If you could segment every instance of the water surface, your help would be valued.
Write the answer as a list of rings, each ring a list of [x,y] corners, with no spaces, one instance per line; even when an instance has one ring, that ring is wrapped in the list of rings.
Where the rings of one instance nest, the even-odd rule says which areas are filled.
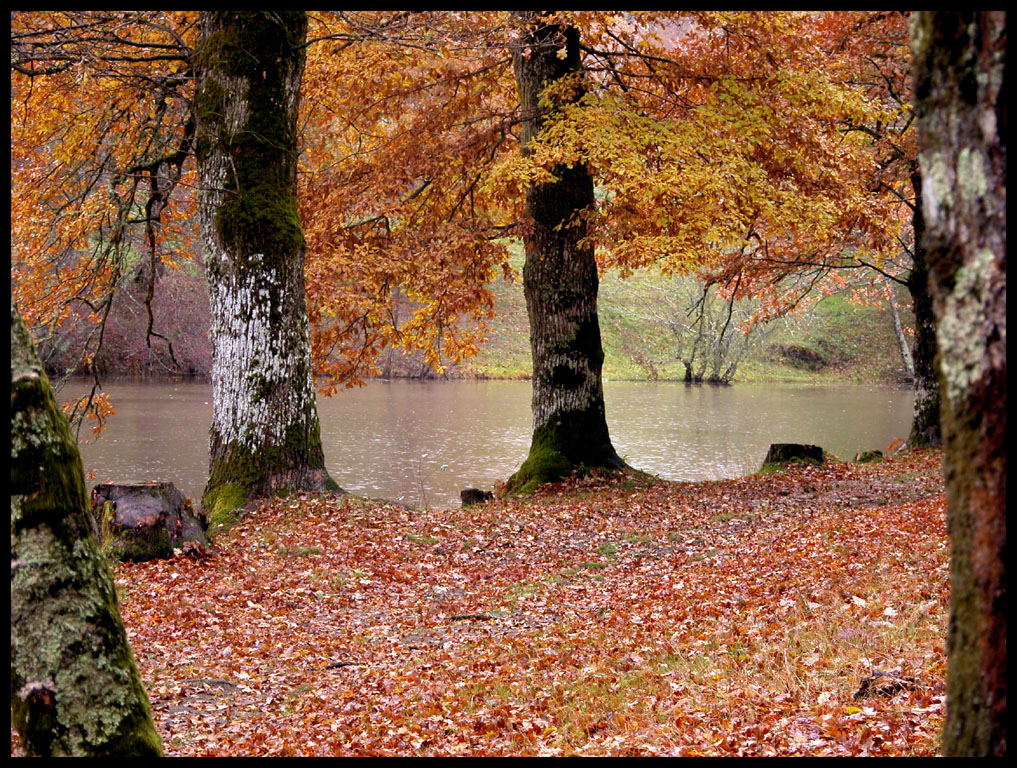
[[[605,396],[609,428],[616,450],[630,465],[671,480],[688,481],[737,477],[757,471],[771,442],[814,443],[844,459],[865,449],[884,448],[896,437],[907,437],[914,397],[909,389],[875,386],[736,385],[729,387],[688,387],[680,383],[606,382]],[[518,469],[527,454],[531,431],[530,382],[476,381],[370,381],[367,386],[318,400],[326,465],[331,475],[344,489],[357,494],[440,508],[458,506],[460,489],[472,486],[488,490]],[[208,383],[111,381],[104,386],[117,411],[100,440],[81,446],[85,468],[95,473],[92,482],[170,480],[193,499],[200,497],[208,469],[208,431],[211,420],[211,388]],[[70,382],[59,397],[66,399],[83,391],[82,382]]]

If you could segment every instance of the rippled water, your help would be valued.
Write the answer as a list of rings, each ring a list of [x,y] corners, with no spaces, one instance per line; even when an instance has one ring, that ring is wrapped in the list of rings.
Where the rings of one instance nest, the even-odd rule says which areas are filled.
[[[607,415],[614,446],[631,466],[674,480],[705,480],[735,477],[757,471],[771,442],[815,443],[845,459],[868,448],[885,448],[894,437],[907,437],[913,399],[911,390],[876,386],[737,385],[730,387],[688,387],[679,383],[605,383]],[[526,457],[531,429],[529,382],[471,381],[440,382],[372,381],[365,387],[318,400],[326,464],[332,477],[348,492],[440,508],[459,505],[459,490],[471,486],[488,489],[514,472]],[[193,498],[199,498],[207,476],[208,427],[211,421],[211,387],[206,383],[178,383],[110,381],[105,388],[118,412],[99,441],[81,446],[85,466],[98,481],[170,480]],[[59,396],[66,399],[82,390],[81,382],[71,382]]]

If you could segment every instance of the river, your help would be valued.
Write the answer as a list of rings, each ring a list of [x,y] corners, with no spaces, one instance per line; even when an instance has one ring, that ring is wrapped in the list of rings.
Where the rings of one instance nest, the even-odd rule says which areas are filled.
[[[895,438],[908,436],[913,399],[910,389],[859,385],[822,386],[739,384],[729,387],[688,387],[680,383],[607,382],[604,387],[609,430],[618,453],[632,466],[670,480],[687,481],[733,478],[757,471],[771,442],[814,443],[846,460],[864,449],[884,448]],[[332,476],[347,492],[437,508],[458,507],[461,488],[491,489],[517,469],[527,455],[531,427],[529,382],[493,381],[377,381],[318,401],[326,465]],[[82,427],[82,457],[91,482],[171,481],[187,495],[199,499],[208,474],[208,428],[211,421],[211,386],[207,383],[112,380],[103,385],[117,410],[100,440],[84,444],[90,429]],[[72,380],[57,397],[67,399],[84,391],[85,383]]]

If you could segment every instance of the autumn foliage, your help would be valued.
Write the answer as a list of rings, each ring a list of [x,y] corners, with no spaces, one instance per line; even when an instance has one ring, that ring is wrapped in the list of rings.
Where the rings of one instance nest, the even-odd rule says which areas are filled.
[[[318,384],[328,393],[377,372],[377,355],[388,346],[422,351],[434,369],[471,355],[483,341],[493,305],[487,285],[508,276],[506,238],[521,234],[523,190],[557,163],[587,163],[598,186],[597,203],[586,214],[602,268],[699,272],[727,295],[760,297],[760,318],[793,306],[815,278],[805,267],[842,265],[846,251],[877,265],[891,256],[902,230],[899,198],[911,147],[907,94],[898,92],[905,63],[906,16],[866,12],[782,13],[728,12],[569,12],[560,19],[579,30],[583,54],[584,98],[559,111],[525,158],[520,152],[518,103],[508,50],[522,32],[507,12],[359,12],[312,13],[302,99],[300,204],[308,251],[305,273]],[[122,297],[117,290],[131,277],[146,288],[142,301],[149,307],[161,273],[200,258],[194,231],[195,196],[192,154],[194,12],[37,12],[12,16],[12,284],[30,325],[53,330],[74,311],[99,323]],[[157,322],[148,323],[146,344],[166,345]],[[81,353],[87,371],[102,337],[95,336]],[[570,101],[550,91],[546,103]]]
[[[424,351],[427,362],[440,372],[444,361],[459,361],[475,353],[484,336],[484,322],[492,316],[493,300],[487,286],[501,274],[510,275],[497,200],[485,192],[482,179],[510,136],[514,93],[504,75],[506,53],[489,42],[488,13],[470,12],[472,30],[415,18],[416,14],[390,13],[316,15],[309,35],[330,36],[310,48],[303,86],[304,144],[300,196],[308,253],[306,274],[314,353],[322,386],[328,392],[377,372],[376,356],[387,347]]]

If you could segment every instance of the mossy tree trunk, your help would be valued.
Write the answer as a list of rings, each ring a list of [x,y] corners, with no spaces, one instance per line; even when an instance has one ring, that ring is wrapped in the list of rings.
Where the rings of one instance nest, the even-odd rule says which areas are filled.
[[[199,202],[211,311],[213,418],[210,434],[210,472],[201,504],[213,523],[250,500],[295,490],[339,490],[325,469],[312,377],[304,283],[305,240],[297,209],[297,122],[307,25],[304,11],[209,11],[201,13],[201,41],[197,50],[196,150],[201,191]]]
[[[161,756],[162,747],[152,719],[149,703],[120,616],[112,577],[90,529],[85,482],[78,448],[67,422],[56,404],[49,381],[12,299],[11,326],[11,718],[28,756]]]
[[[1005,755],[1006,661],[1005,350],[1005,13],[988,11],[917,12],[913,27],[915,98],[926,227],[925,240],[936,321],[948,524],[951,546],[951,612],[948,639],[947,714],[942,748],[946,755]]]
[[[924,217],[922,199],[921,175],[916,166],[911,178],[915,199],[915,206],[912,219],[914,238],[911,270],[906,279],[906,284],[911,297],[915,324],[915,338],[912,353],[914,368],[914,402],[912,424],[908,440],[908,445],[941,445],[941,436],[939,412],[940,406],[939,388],[935,364],[936,340],[936,327],[928,278],[928,266],[924,243]]]
[[[587,229],[579,214],[594,203],[594,182],[585,164],[558,165],[551,169],[554,181],[532,185],[526,192],[526,210],[529,221],[524,237],[525,257],[523,273],[524,293],[529,321],[533,372],[533,432],[529,456],[507,484],[510,491],[527,492],[540,483],[558,480],[579,467],[624,467],[608,435],[601,376],[603,356],[597,311],[598,275],[593,247],[583,242]],[[580,98],[579,34],[576,29],[545,23],[541,12],[519,12],[517,17],[524,29],[513,50],[513,62],[522,112],[522,145],[525,152],[548,116],[538,101],[546,88],[564,78],[576,78],[572,99]]]

